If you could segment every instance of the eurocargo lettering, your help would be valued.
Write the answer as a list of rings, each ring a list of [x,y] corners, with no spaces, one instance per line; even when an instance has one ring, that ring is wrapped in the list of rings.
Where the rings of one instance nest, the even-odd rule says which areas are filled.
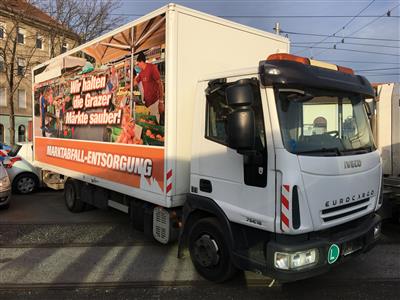
[[[128,213],[134,227],[164,244],[177,241],[179,258],[187,246],[195,269],[206,279],[217,282],[227,281],[239,270],[251,270],[282,281],[300,280],[326,272],[334,265],[372,248],[379,239],[381,219],[375,212],[381,207],[381,166],[379,154],[375,148],[364,104],[366,98],[375,96],[369,81],[348,68],[289,54],[289,40],[281,36],[258,30],[174,4],[170,4],[36,67],[33,71],[34,96],[34,151],[36,164],[46,170],[64,175],[65,203],[72,212],[83,212],[86,203],[103,208],[110,206]]]

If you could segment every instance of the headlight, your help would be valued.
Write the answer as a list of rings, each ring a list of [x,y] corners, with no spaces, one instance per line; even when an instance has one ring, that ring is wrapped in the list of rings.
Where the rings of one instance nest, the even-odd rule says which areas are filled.
[[[298,252],[293,253],[275,252],[274,259],[274,264],[277,269],[289,270],[291,269],[296,270],[305,267],[309,267],[315,264],[318,260],[318,249],[309,249],[309,250]]]
[[[0,178],[0,192],[2,192],[10,189],[10,181],[8,175],[7,175],[4,177]]]
[[[268,70],[268,74],[271,75],[280,75],[280,73],[281,73],[279,69],[273,68],[272,68]]]

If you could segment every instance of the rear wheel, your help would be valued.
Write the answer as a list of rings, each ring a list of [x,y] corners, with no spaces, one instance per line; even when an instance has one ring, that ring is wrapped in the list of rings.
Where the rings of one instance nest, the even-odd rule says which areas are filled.
[[[14,192],[21,194],[27,194],[33,192],[37,187],[39,182],[37,176],[31,173],[22,173],[17,176],[13,181],[12,186]]]
[[[189,234],[189,250],[192,262],[199,274],[208,280],[219,283],[231,279],[237,271],[236,267],[232,264],[230,250],[226,239],[221,229],[221,225],[216,218],[211,217],[198,220],[192,227]]]
[[[85,209],[85,204],[84,202],[80,200],[80,191],[79,184],[75,180],[69,179],[65,182],[64,187],[64,197],[65,203],[67,207],[70,211],[75,213],[84,211]]]
[[[10,203],[8,203],[4,205],[0,205],[0,210],[4,210],[2,209],[6,210],[4,209],[9,209],[10,205]]]

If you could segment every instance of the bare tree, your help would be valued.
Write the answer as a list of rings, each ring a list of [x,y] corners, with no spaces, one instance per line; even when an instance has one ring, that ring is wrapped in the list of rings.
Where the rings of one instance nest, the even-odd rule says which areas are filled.
[[[120,16],[115,16],[111,13],[121,6],[120,0],[53,0],[55,1],[41,2],[40,7],[46,11],[50,16],[56,20],[65,28],[67,28],[78,34],[83,43],[97,37],[121,24],[124,18]],[[63,43],[63,31],[55,27],[50,32],[51,45],[57,45],[56,39],[60,39],[60,43]],[[54,57],[56,52],[52,48],[49,56]]]
[[[20,28],[26,26],[26,17],[31,15],[33,7],[28,5],[21,8],[15,9],[8,0],[0,0],[0,10],[7,11],[9,22],[7,27],[2,29],[5,30],[5,38],[0,45],[0,55],[4,61],[3,66],[6,77],[6,84],[8,89],[7,100],[7,105],[9,109],[9,123],[10,143],[11,145],[15,144],[15,112],[14,101],[15,95],[24,79],[30,81],[30,79],[32,61],[34,58],[37,47],[35,42],[31,43],[27,43],[26,41],[32,39],[36,39],[38,32],[36,30],[34,35],[30,35],[28,30],[23,36],[20,31]],[[21,51],[20,47],[24,47]]]
[[[10,144],[15,144],[15,96],[22,82],[31,82],[31,71],[33,66],[59,54],[64,43],[71,40],[71,33],[73,42],[72,48],[79,42],[85,42],[98,36],[122,23],[123,17],[113,17],[112,12],[120,6],[120,0],[51,0],[47,1],[27,0],[0,0],[0,14],[7,19],[8,24],[5,29],[5,38],[0,40],[0,54],[2,58],[4,71],[6,75],[7,95],[7,104],[9,111],[9,122]],[[36,27],[34,34],[23,36],[27,40],[36,39],[38,34],[48,39],[50,49],[49,56],[38,53],[35,41],[31,43],[21,43],[19,39],[19,27],[31,27],[32,21],[39,22],[33,16],[38,15],[38,7],[51,17],[43,16],[43,28],[41,33]],[[17,63],[23,59],[23,66]],[[72,34],[73,31],[78,35]]]

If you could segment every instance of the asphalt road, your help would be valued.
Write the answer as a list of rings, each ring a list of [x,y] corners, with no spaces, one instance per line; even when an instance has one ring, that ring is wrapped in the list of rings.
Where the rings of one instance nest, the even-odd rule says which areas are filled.
[[[384,224],[384,236],[382,242],[369,253],[337,266],[330,272],[322,276],[288,284],[274,283],[270,288],[271,279],[251,273],[239,274],[233,281],[220,285],[216,285],[203,280],[194,270],[188,255],[182,259],[176,259],[176,244],[168,245],[161,245],[137,231],[132,230],[126,215],[117,211],[92,210],[77,214],[69,213],[64,205],[62,193],[45,190],[28,196],[14,196],[10,210],[0,210],[0,299],[182,299],[354,299],[400,299],[400,225],[389,222]]]

